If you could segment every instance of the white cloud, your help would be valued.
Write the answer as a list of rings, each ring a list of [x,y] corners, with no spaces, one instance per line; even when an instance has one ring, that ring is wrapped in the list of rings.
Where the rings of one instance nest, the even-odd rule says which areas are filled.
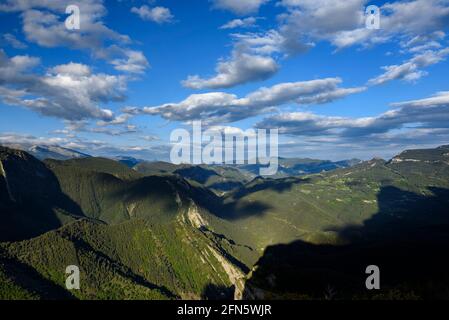
[[[280,3],[287,8],[287,12],[281,15],[282,24],[279,31],[286,39],[295,39],[304,42],[328,41],[339,49],[355,45],[367,46],[392,40],[403,37],[413,38],[420,35],[427,34],[443,29],[449,21],[449,3],[445,0],[418,0],[389,2],[381,6],[381,28],[377,30],[365,29],[365,8],[370,3],[366,0],[333,1],[329,0],[284,0]]]
[[[12,47],[16,49],[23,49],[27,48],[27,45],[21,41],[17,39],[14,35],[9,33],[5,33],[4,35],[3,33],[3,42],[4,42]]]
[[[140,138],[146,141],[151,142],[156,141],[161,139],[156,135],[143,135],[145,136],[141,136]]]
[[[141,19],[155,22],[159,24],[172,22],[174,18],[169,9],[164,7],[159,6],[151,8],[146,5],[144,5],[139,8],[137,7],[133,7],[130,11],[138,15]]]
[[[142,68],[127,67],[129,56],[129,52],[134,52],[126,47],[133,41],[126,35],[121,34],[107,27],[102,20],[107,12],[102,1],[94,0],[80,0],[76,3],[80,8],[81,12],[80,17],[80,30],[68,30],[65,26],[64,21],[67,16],[65,12],[66,7],[73,2],[67,0],[57,1],[22,1],[6,0],[0,7],[0,11],[13,12],[19,12],[22,19],[22,28],[27,40],[41,46],[51,48],[64,46],[72,49],[85,50],[91,52],[95,57],[103,59],[109,62],[114,62],[116,69],[128,72],[142,72]],[[117,62],[123,62],[124,67],[118,68]],[[139,54],[143,57],[143,52]]]
[[[269,129],[270,128],[278,128],[280,133],[302,136],[314,136],[333,137],[340,142],[354,142],[366,140],[368,136],[370,142],[381,141],[388,139],[398,138],[397,132],[405,133],[411,130],[420,130],[421,134],[426,130],[430,134],[436,130],[445,130],[447,138],[449,131],[449,91],[440,92],[431,97],[423,99],[401,102],[392,104],[393,109],[376,116],[370,117],[355,118],[323,116],[307,112],[301,112],[283,113],[270,116],[255,125],[256,127]]]
[[[216,92],[200,94],[194,94],[179,103],[169,103],[158,106],[150,107],[146,107],[141,110],[134,108],[129,108],[122,111],[134,114],[141,112],[152,115],[159,115],[166,119],[178,121],[190,121],[200,119],[208,123],[216,123],[223,122],[227,123],[237,121],[267,112],[274,111],[276,107],[287,103],[308,104],[312,104],[329,102],[357,92],[363,91],[366,88],[354,88],[348,89],[340,88],[341,79],[337,78],[328,78],[308,81],[287,83],[283,83],[267,88],[262,88],[249,94],[242,98],[238,98],[237,95],[220,92]]]
[[[243,28],[254,27],[257,21],[257,18],[253,17],[246,17],[248,18],[240,19],[234,19],[221,26],[220,29],[228,29]]]
[[[268,79],[278,71],[279,66],[277,61],[280,53],[285,52],[292,54],[306,50],[302,45],[295,47],[275,30],[270,30],[261,34],[255,33],[248,33],[244,34],[236,33],[231,35],[234,41],[231,56],[227,59],[220,59],[215,69],[216,75],[209,78],[204,78],[197,75],[191,75],[181,83],[186,87],[196,89],[211,88],[215,89],[220,88],[228,88],[246,83]]]
[[[115,59],[111,61],[111,62],[116,70],[122,71],[139,74],[144,73],[146,69],[150,66],[146,58],[143,53],[139,51],[129,50],[125,50],[124,53],[126,57],[121,59]]]
[[[170,144],[142,145],[137,144],[133,145],[128,143],[125,145],[117,144],[113,144],[107,141],[86,139],[78,137],[72,138],[71,139],[58,137],[46,137],[20,134],[12,132],[10,133],[0,133],[0,144],[9,146],[15,148],[25,150],[34,145],[58,146],[66,148],[73,149],[95,156],[112,157],[125,154],[128,156],[132,156],[141,159],[146,159],[151,160],[164,158],[168,160],[168,156],[170,152]]]
[[[239,0],[212,0],[214,7],[220,9],[227,10],[239,15],[244,15],[253,13],[258,11],[261,6],[270,0],[243,0],[245,1]]]
[[[437,51],[429,50],[422,53],[416,55],[412,58],[399,65],[393,65],[381,67],[386,71],[384,73],[376,77],[369,80],[367,84],[374,85],[379,85],[394,80],[415,81],[426,75],[427,73],[421,69],[440,62],[449,54],[449,48],[445,48]]]
[[[436,31],[429,34],[424,34],[415,36],[407,41],[401,41],[400,46],[409,52],[414,53],[420,52],[432,49],[438,49],[442,47],[439,41],[441,41],[445,38],[446,34],[442,31]]]
[[[449,105],[449,91],[441,91],[432,96],[428,98],[421,99],[402,102],[394,103],[391,105],[394,107],[419,107],[440,106],[444,106],[448,107]]]
[[[204,79],[197,75],[189,76],[186,80],[182,81],[183,86],[194,89],[199,89],[210,88],[214,89],[221,88],[229,88],[237,85],[260,80],[264,80],[270,77],[278,71],[278,64],[270,57],[258,55],[253,55],[242,52],[239,50],[235,50],[232,55],[231,59],[219,62],[216,68],[217,74],[210,78]]]
[[[72,63],[57,66],[48,69],[47,73],[43,75],[32,74],[32,68],[39,64],[39,59],[34,57],[22,56],[7,57],[5,53],[0,50],[0,95],[4,103],[24,107],[47,116],[51,116],[71,120],[77,120],[95,118],[109,121],[113,119],[113,111],[101,108],[99,104],[114,101],[120,101],[124,99],[124,93],[126,89],[126,79],[122,76],[107,75],[102,73],[94,74],[87,65]]]
[[[90,68],[86,65],[70,62],[71,63],[56,66],[50,69],[49,71],[54,74],[58,74],[68,76],[73,76],[78,77],[89,76],[91,73]]]
[[[132,116],[133,115],[124,113],[115,117],[115,118],[110,121],[98,121],[97,124],[99,126],[118,125],[121,125],[127,123],[130,118],[132,118]]]
[[[288,12],[281,16],[283,23],[279,31],[287,38],[290,39],[298,38],[303,42],[311,42],[323,40],[327,40],[331,41],[336,37],[337,33],[345,31],[352,30],[364,25],[364,5],[367,0],[350,0],[337,2],[330,0],[307,0],[291,1],[282,1],[281,3],[288,8]]]
[[[102,134],[113,136],[118,136],[130,134],[139,132],[137,126],[128,123],[129,118],[132,116],[124,114],[114,118],[110,121],[97,121],[96,126],[87,120],[82,120],[72,121],[64,120],[65,125],[64,129],[60,130],[55,130],[50,133],[55,134],[60,134],[64,135],[69,138],[73,138],[77,137],[77,134],[81,132],[87,133]]]
[[[236,33],[232,35],[236,43],[235,46],[254,54],[270,55],[277,54],[282,54],[286,56],[292,56],[307,51],[315,45],[311,42],[303,43],[301,42],[291,34],[281,32],[274,30],[269,30],[262,33],[244,33],[246,34]],[[289,39],[285,36],[291,37]]]
[[[12,147],[20,147],[27,148],[33,145],[51,145],[67,143],[67,139],[63,138],[55,137],[47,138],[49,137],[36,137],[32,135],[19,134],[12,132],[6,132],[4,133],[0,133],[0,145],[8,145]]]

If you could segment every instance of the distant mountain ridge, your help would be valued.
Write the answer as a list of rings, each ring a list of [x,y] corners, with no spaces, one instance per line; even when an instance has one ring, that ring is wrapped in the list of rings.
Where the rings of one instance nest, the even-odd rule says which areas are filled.
[[[280,178],[290,176],[298,176],[323,172],[340,168],[347,168],[362,162],[361,160],[357,159],[343,160],[334,162],[329,160],[324,160],[305,158],[284,158],[280,157],[278,160],[279,164],[277,172],[272,178]],[[260,168],[264,166],[259,164],[251,165],[240,165],[236,166],[241,170],[252,174],[256,176],[259,175]]]
[[[7,147],[20,150],[25,151],[29,153],[35,157],[40,160],[50,159],[63,160],[83,158],[91,157],[91,155],[77,151],[77,150],[66,148],[56,145],[41,145],[19,144],[4,144],[4,147]]]
[[[144,161],[144,160],[128,156],[115,156],[117,157],[113,157],[112,159],[120,162],[126,165],[131,168]]]
[[[65,148],[58,146],[53,146],[35,145],[26,150],[32,154],[32,155],[41,160],[50,159],[63,160],[92,157],[90,155],[71,149]]]
[[[169,174],[178,174],[189,180],[199,183],[219,193],[228,192],[242,187],[260,174],[260,168],[264,166],[259,164],[249,165],[221,165],[217,164],[209,165],[194,165],[186,164],[176,165],[162,161],[148,162],[143,161],[132,167],[138,172],[149,175],[162,173]],[[274,175],[267,178],[283,178],[293,176],[299,176],[323,172],[340,168],[346,168],[359,164],[362,160],[354,159],[334,162],[327,160],[322,160],[303,158],[279,158],[279,163],[278,172]]]

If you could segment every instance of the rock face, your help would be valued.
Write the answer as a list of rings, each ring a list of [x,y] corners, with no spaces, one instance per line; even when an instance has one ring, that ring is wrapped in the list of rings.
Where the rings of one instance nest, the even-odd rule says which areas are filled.
[[[14,200],[11,194],[7,179],[6,173],[4,170],[2,161],[0,161],[0,204],[4,204],[9,203]]]

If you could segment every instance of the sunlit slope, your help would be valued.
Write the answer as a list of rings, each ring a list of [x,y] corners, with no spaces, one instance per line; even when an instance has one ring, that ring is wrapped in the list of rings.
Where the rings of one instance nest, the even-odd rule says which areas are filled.
[[[143,176],[121,164],[111,160],[95,158],[64,161],[47,161],[46,166],[52,170],[63,194],[75,204],[86,218],[63,227],[26,241],[3,244],[2,247],[10,261],[26,266],[35,271],[42,279],[63,289],[65,280],[64,269],[69,264],[79,265],[84,272],[85,287],[78,292],[72,292],[74,298],[90,299],[103,298],[125,299],[196,298],[206,297],[211,298],[233,297],[247,267],[233,256],[234,252],[250,250],[244,246],[239,246],[214,230],[205,217],[212,216],[194,200],[201,199],[198,203],[205,203],[218,198],[211,192],[201,187],[194,187],[179,176]],[[13,282],[9,289],[11,295],[27,294],[27,290],[17,293]],[[36,293],[37,298],[53,298],[43,296]],[[41,192],[47,192],[44,186]]]
[[[380,209],[390,211],[392,215],[399,216],[409,211],[415,211],[415,196],[433,196],[439,191],[434,188],[449,188],[449,177],[448,152],[437,152],[438,156],[431,161],[415,159],[416,161],[400,161],[393,159],[390,163],[376,158],[350,168],[334,170],[326,173],[298,178],[271,179],[257,179],[248,184],[244,188],[229,195],[223,200],[224,206],[218,210],[223,218],[234,225],[229,230],[229,236],[238,240],[244,233],[246,242],[262,251],[268,244],[285,243],[300,239],[314,243],[339,243],[345,240],[337,232],[342,227],[349,225],[359,225],[377,213]],[[401,193],[402,201],[394,190],[409,191]],[[438,202],[434,204],[439,208],[444,204]],[[414,214],[414,219],[419,219],[418,215]],[[382,200],[382,209],[378,202]],[[429,153],[436,153],[432,149]]]
[[[249,298],[330,299],[447,299],[449,284],[448,263],[442,258],[449,249],[449,184],[447,152],[442,153],[438,158],[430,160],[423,150],[419,156],[407,152],[407,158],[397,157],[387,163],[376,161],[348,170],[336,171],[326,175],[320,185],[326,187],[330,196],[338,192],[326,183],[349,179],[349,191],[345,199],[339,191],[335,211],[347,222],[330,228],[336,242],[329,241],[328,231],[318,231],[311,237],[305,237],[283,244],[274,244],[267,247],[249,275],[244,295]],[[382,290],[367,292],[365,285],[365,268],[373,263],[381,267]],[[333,202],[331,197],[323,197],[324,190],[320,195],[324,208]],[[437,150],[428,150],[434,154]]]
[[[223,165],[190,165],[186,164],[176,165],[169,163],[159,161],[155,162],[142,162],[133,167],[135,170],[145,175],[172,174],[178,175],[186,179],[195,184],[199,184],[219,194],[233,190],[241,187],[251,179],[253,175],[242,171],[235,167]]]
[[[135,219],[117,225],[108,225],[91,222],[85,220],[73,223],[30,240],[19,242],[1,244],[0,246],[9,258],[32,268],[44,279],[63,288],[65,283],[65,268],[69,265],[78,265],[81,270],[81,291],[71,291],[75,298],[88,299],[147,299],[178,298],[197,299],[203,297],[233,297],[235,284],[239,284],[244,275],[242,271],[234,265],[233,261],[218,240],[214,240],[213,236],[199,230],[197,212],[182,212],[170,222],[162,223],[153,223],[147,220]]]
[[[1,244],[0,275],[4,280],[2,290],[5,297],[52,298],[56,297],[90,299],[102,298],[157,299],[241,296],[242,278],[262,256],[265,270],[271,270],[269,253],[275,245],[301,241],[307,246],[320,244],[341,245],[357,240],[383,241],[416,226],[428,228],[449,223],[445,213],[449,204],[449,175],[447,146],[434,149],[405,152],[387,162],[376,158],[351,167],[308,176],[273,179],[258,178],[221,197],[199,182],[196,169],[187,172],[191,177],[187,180],[179,174],[144,175],[116,161],[99,158],[91,158],[62,161],[49,160],[43,163],[20,151],[3,150],[0,205],[10,211],[2,210],[5,230],[33,231],[24,238],[7,238],[3,240],[34,239]],[[68,292],[64,289],[65,267],[70,264],[79,265],[84,275],[84,288],[78,292]],[[26,217],[31,224],[8,220],[7,213],[18,212]],[[40,225],[50,216],[58,223]],[[264,280],[256,276],[253,280],[257,283]]]
[[[143,281],[131,272],[128,267],[112,259],[91,247],[82,237],[83,232],[89,231],[88,222],[78,222],[30,240],[0,245],[11,267],[8,273],[14,287],[4,288],[4,292],[11,295],[20,288],[26,292],[32,292],[34,297],[42,299],[73,299],[77,298],[92,299],[157,299],[168,298],[170,294],[157,287]],[[65,268],[70,265],[76,265],[80,267],[81,273],[81,290],[65,291]],[[26,273],[20,274],[20,268],[28,269]]]
[[[63,161],[49,161],[48,165],[56,175],[64,192],[81,207],[85,215],[109,223],[119,223],[134,218],[163,219],[176,213],[182,200],[176,184],[180,183],[178,178],[154,176],[145,177],[124,165],[113,160],[97,158]]]

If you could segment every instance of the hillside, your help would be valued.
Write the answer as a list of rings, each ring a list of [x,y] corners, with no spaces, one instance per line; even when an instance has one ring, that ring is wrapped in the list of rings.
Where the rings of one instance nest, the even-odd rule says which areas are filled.
[[[170,163],[160,162],[144,162],[137,164],[134,168],[136,171],[145,175],[172,174],[176,174],[186,179],[195,184],[201,185],[220,195],[226,192],[240,188],[254,177],[252,174],[242,172],[237,168],[231,166],[211,165],[187,165],[189,164],[175,165]]]
[[[256,237],[261,245],[268,246],[248,277],[244,294],[248,298],[282,298],[323,299],[330,295],[337,299],[360,298],[400,299],[412,298],[448,299],[447,290],[449,286],[448,264],[440,259],[442,253],[449,250],[449,157],[446,147],[428,150],[407,151],[387,162],[377,159],[346,169],[341,169],[314,176],[307,177],[299,181],[283,180],[283,184],[268,185],[263,181],[256,191],[248,194],[232,196],[240,201],[258,201],[261,205],[269,205],[262,199],[277,198],[266,210],[261,220],[272,227],[267,237]],[[364,267],[373,263],[378,264],[386,273],[382,283],[385,289],[380,292],[368,294],[364,286]],[[262,223],[257,226],[258,219],[251,218],[244,223],[255,234],[260,234]],[[277,238],[281,231],[290,238],[286,240]]]
[[[46,165],[27,153],[23,151],[0,147],[0,214],[2,222],[0,226],[0,241],[25,239],[33,237],[45,232],[59,227],[65,223],[78,219],[84,216],[78,205],[63,193],[58,180],[54,174]]]
[[[2,242],[0,246],[0,278],[4,280],[0,290],[5,298],[12,298],[133,299],[223,298],[227,297],[266,298],[321,298],[334,295],[338,298],[396,298],[413,297],[426,298],[445,297],[447,266],[433,262],[429,265],[416,264],[409,273],[399,274],[414,261],[432,261],[449,248],[449,148],[444,146],[435,149],[405,151],[389,161],[374,159],[343,168],[307,175],[272,179],[259,177],[252,180],[241,180],[239,186],[224,193],[212,188],[213,182],[228,176],[238,180],[242,173],[234,168],[206,166],[171,166],[160,162],[156,166],[141,162],[133,169],[117,161],[101,158],[39,161],[25,152],[1,148],[0,202],[3,217]],[[369,295],[360,287],[363,263],[380,263],[387,271],[385,291]],[[64,289],[64,268],[69,264],[76,264],[86,273],[81,291],[69,292]],[[437,289],[432,285],[437,276],[440,282]]]
[[[340,168],[345,168],[353,166],[361,162],[361,160],[357,159],[344,160],[335,162],[327,160],[323,160],[306,158],[284,158],[280,157],[278,160],[278,169],[276,174],[269,178],[282,178],[294,176],[299,176],[318,173],[332,170]],[[246,164],[247,165],[238,165],[237,168],[244,173],[255,176],[259,176],[260,168],[264,166],[259,164],[250,165]]]
[[[247,267],[231,255],[232,251],[246,250],[213,232],[202,215],[206,214],[192,199],[197,196],[203,199],[214,195],[205,190],[195,188],[178,176],[143,176],[122,164],[108,159],[90,158],[64,161],[48,160],[46,165],[25,153],[7,149],[6,154],[18,154],[24,158],[24,167],[33,165],[47,170],[58,184],[59,192],[78,205],[82,220],[57,228],[64,223],[47,227],[55,230],[44,234],[44,230],[35,230],[38,237],[20,242],[6,243],[0,247],[9,264],[19,264],[33,269],[40,277],[60,288],[64,285],[64,266],[75,263],[88,274],[85,287],[73,298],[90,299],[94,298],[137,299],[227,297],[234,295],[233,286],[239,286]],[[14,286],[22,281],[3,272],[3,277],[7,277],[11,291],[17,291]],[[40,188],[42,198],[51,197],[46,188]],[[16,226],[7,223],[2,225],[7,229],[20,229]],[[8,171],[11,165],[8,161],[2,161]],[[13,194],[27,194],[25,189]],[[4,240],[17,240],[6,235]]]
[[[1,244],[0,248],[11,264],[30,267],[42,281],[53,284],[56,292],[53,298],[61,298],[56,289],[65,293],[65,268],[69,265],[78,265],[81,271],[81,290],[72,292],[73,298],[84,299],[170,299],[178,298],[197,299],[203,297],[232,297],[234,293],[231,287],[243,274],[223,257],[218,247],[187,221],[182,220],[183,215],[166,225],[158,225],[139,219],[113,226],[83,221],[76,222],[28,241]],[[39,291],[33,284],[24,280],[11,269],[6,275],[13,279],[12,283],[30,292]]]
[[[221,195],[227,192],[236,190],[244,187],[244,185],[259,176],[262,165],[258,164],[250,165],[191,165],[187,164],[175,165],[160,161],[154,162],[141,162],[134,166],[135,170],[145,175],[166,174],[178,174],[190,181],[195,182]],[[353,166],[361,162],[360,160],[356,159],[334,162],[326,160],[322,160],[303,158],[279,158],[278,172],[275,175],[268,177],[274,179],[296,176],[300,176],[328,171],[340,168],[345,168]]]

